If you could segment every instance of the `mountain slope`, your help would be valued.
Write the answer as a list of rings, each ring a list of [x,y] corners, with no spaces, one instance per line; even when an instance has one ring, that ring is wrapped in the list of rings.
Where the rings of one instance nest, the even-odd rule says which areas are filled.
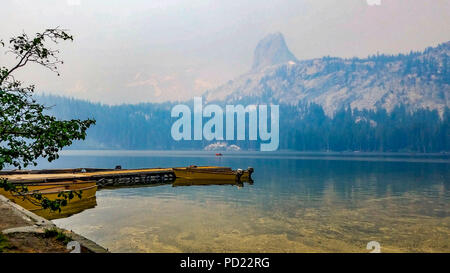
[[[419,53],[402,54],[394,56],[378,55],[363,59],[347,59],[327,57],[317,59],[298,61],[292,61],[292,57],[288,58],[282,58],[273,63],[259,60],[266,60],[262,55],[272,56],[273,48],[269,47],[269,51],[257,50],[260,54],[255,54],[255,61],[258,65],[249,72],[213,90],[206,91],[205,96],[207,102],[216,101],[230,103],[275,103],[296,104],[300,102],[313,102],[322,106],[328,115],[333,115],[337,109],[349,105],[353,108],[362,109],[374,109],[381,107],[390,111],[397,105],[403,104],[412,110],[423,108],[436,109],[442,114],[445,107],[450,107],[450,57],[450,41],[436,47],[427,49],[423,52]]]

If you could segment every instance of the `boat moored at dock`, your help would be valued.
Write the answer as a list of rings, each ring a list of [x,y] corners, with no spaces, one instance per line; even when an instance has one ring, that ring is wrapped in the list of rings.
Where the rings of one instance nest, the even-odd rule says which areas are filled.
[[[246,170],[238,169],[233,171],[230,167],[207,166],[197,166],[193,165],[188,167],[173,168],[176,178],[190,179],[197,180],[220,180],[243,181],[247,181],[251,180],[251,175],[253,172],[253,168],[250,167]]]
[[[46,198],[51,201],[59,199],[63,199],[62,194],[63,193],[75,192],[80,194],[80,196],[75,195],[72,199],[66,201],[69,205],[85,199],[89,199],[95,197],[97,189],[96,181],[67,181],[64,182],[30,183],[26,185],[19,183],[15,183],[17,191],[5,191],[4,189],[0,189],[0,193],[12,201],[28,210],[33,211],[42,209],[41,203],[36,194],[40,195],[41,198]]]

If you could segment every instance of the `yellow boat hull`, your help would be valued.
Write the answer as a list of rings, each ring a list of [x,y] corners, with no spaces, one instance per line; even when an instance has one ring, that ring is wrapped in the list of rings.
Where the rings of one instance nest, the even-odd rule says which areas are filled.
[[[246,181],[244,182],[251,181],[251,175],[249,171],[247,170],[245,170],[240,178],[241,181]]]
[[[28,193],[21,194],[3,190],[4,189],[0,189],[0,193],[13,202],[23,207],[28,210],[33,211],[37,210],[42,209],[38,200],[33,197],[33,193],[41,193],[42,197],[45,197],[52,201],[57,199],[61,199],[64,197],[58,197],[59,192],[78,191],[82,191],[81,199],[76,195],[70,200],[68,200],[68,205],[80,201],[80,200],[95,197],[97,189],[96,182],[91,182],[65,187],[68,185],[46,185],[48,186],[41,185],[37,186],[39,190],[35,187],[28,187]]]
[[[252,181],[251,176],[253,169],[243,170],[240,176],[239,176],[237,171],[233,171],[231,168],[227,167],[205,166],[199,166],[201,167],[193,166],[188,167],[178,168],[173,168],[176,177],[179,178],[197,180],[225,180],[240,181],[247,182]]]

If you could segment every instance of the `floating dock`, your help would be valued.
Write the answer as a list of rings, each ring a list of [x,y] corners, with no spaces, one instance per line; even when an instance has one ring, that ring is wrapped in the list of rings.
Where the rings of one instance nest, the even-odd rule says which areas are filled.
[[[62,169],[40,170],[26,170],[4,171],[0,171],[0,177],[5,178],[11,183],[40,183],[51,182],[72,181],[76,180],[81,181],[96,181],[98,187],[115,186],[122,186],[143,185],[174,182],[175,178],[175,175],[172,168],[157,168],[135,169],[107,169],[85,168],[78,168],[76,169]]]

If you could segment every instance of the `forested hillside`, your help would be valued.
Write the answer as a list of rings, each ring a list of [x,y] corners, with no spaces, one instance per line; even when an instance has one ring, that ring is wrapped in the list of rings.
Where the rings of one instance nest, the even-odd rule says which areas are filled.
[[[280,150],[314,151],[360,151],[383,152],[435,152],[450,151],[450,112],[447,107],[441,117],[436,110],[419,109],[411,112],[404,106],[397,106],[390,113],[382,108],[375,110],[352,110],[348,107],[344,107],[336,112],[334,116],[327,116],[320,105],[309,103],[300,103],[296,105],[280,104]],[[170,116],[172,105],[168,103],[162,104],[149,104],[109,106],[69,98],[52,96],[39,96],[38,100],[49,106],[53,106],[50,111],[60,118],[85,118],[92,117],[97,120],[96,125],[88,130],[87,141],[75,143],[71,148],[76,149],[200,149],[216,141],[174,141],[171,137],[171,126],[176,119]],[[236,144],[243,149],[258,150],[260,145],[257,141],[231,141],[227,144]]]

